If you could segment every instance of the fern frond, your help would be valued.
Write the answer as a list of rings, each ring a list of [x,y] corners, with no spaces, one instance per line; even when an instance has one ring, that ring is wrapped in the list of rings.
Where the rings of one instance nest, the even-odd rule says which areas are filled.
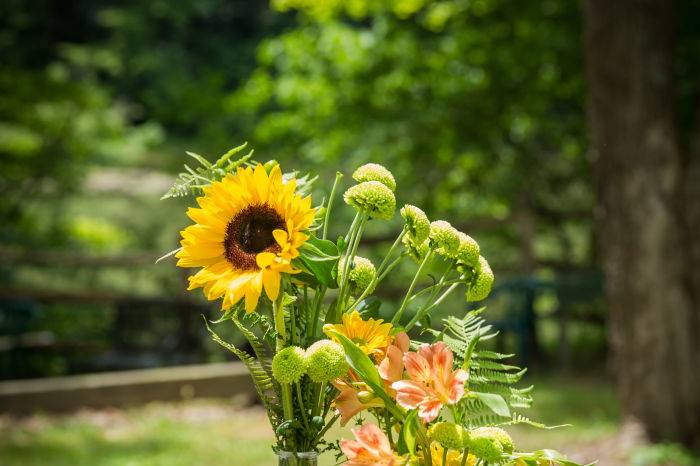
[[[266,350],[262,342],[249,328],[244,325],[235,313],[231,315],[231,319],[240,331],[246,338],[249,342],[259,362],[264,366],[266,365],[269,359],[267,355]]]
[[[192,168],[186,164],[184,166],[185,171],[180,173],[172,187],[160,198],[162,199],[186,196],[190,194],[199,194],[203,188],[215,181],[221,180],[224,176],[250,160],[253,154],[253,150],[235,160],[231,160],[232,156],[242,151],[247,146],[247,142],[230,150],[223,155],[214,163],[210,162],[201,155],[191,152],[186,152],[187,155],[191,157],[197,162],[198,166]]]
[[[225,341],[215,332],[212,330],[207,321],[203,316],[206,328],[214,341],[234,354],[245,364],[249,371],[253,380],[256,391],[265,408],[272,426],[277,427],[281,421],[281,416],[277,408],[279,396],[277,392],[277,388],[269,373],[257,359],[248,353]]]

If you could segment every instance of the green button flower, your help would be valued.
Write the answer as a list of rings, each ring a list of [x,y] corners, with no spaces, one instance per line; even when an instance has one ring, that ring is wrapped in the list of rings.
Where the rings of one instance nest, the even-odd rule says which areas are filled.
[[[368,181],[377,181],[388,187],[392,192],[396,190],[396,184],[395,179],[392,173],[382,165],[374,163],[368,163],[358,168],[352,175],[353,179],[360,183]]]

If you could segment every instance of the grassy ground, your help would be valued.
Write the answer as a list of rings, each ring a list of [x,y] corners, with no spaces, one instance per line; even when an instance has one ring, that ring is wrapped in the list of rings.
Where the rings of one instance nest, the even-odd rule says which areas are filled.
[[[160,403],[126,410],[83,411],[73,415],[56,417],[37,415],[23,419],[0,417],[0,464],[7,466],[74,466],[79,465],[102,466],[156,466],[231,465],[252,466],[277,464],[269,446],[272,435],[262,411],[254,408],[244,409],[236,408],[233,402],[203,400],[171,404]],[[591,380],[551,379],[532,380],[536,387],[536,407],[529,411],[530,417],[551,424],[570,423],[574,426],[545,432],[528,426],[511,429],[517,445],[525,449],[551,447],[569,452],[616,434],[619,409],[613,391],[607,383]],[[326,454],[320,462],[323,466],[336,464],[331,454]],[[344,436],[347,430],[336,429],[331,435]],[[595,449],[585,455],[596,455]]]

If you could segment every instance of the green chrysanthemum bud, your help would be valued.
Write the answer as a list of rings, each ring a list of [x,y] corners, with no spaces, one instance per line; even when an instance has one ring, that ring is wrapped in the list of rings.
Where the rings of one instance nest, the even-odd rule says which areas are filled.
[[[512,439],[510,435],[504,429],[496,427],[481,427],[472,431],[472,436],[477,437],[479,436],[492,438],[496,440],[501,444],[502,448],[505,453],[512,453],[514,448],[514,444]]]
[[[500,460],[504,450],[500,442],[495,438],[490,436],[476,435],[474,431],[470,432],[469,452],[475,456],[489,463],[496,463]]]
[[[412,241],[408,236],[405,236],[402,241],[406,249],[406,251],[411,258],[418,263],[419,263],[423,260],[429,249],[429,240],[425,240],[423,243],[417,244]]]
[[[361,294],[370,286],[376,274],[376,268],[370,260],[359,256],[354,256],[353,265],[349,273],[348,280],[352,287],[351,292],[354,294]],[[338,270],[338,281],[341,283],[345,265],[345,261],[344,258],[339,261]],[[367,293],[371,293],[374,289],[370,289]]]
[[[425,213],[419,208],[415,206],[406,204],[400,211],[400,213],[403,218],[408,229],[408,235],[411,240],[417,244],[421,244],[427,239],[430,232],[430,222]]]
[[[475,279],[468,289],[466,297],[468,301],[480,301],[486,298],[490,294],[495,278],[493,273],[486,259],[481,256],[479,258],[479,267]]]
[[[313,382],[327,382],[343,376],[348,372],[349,366],[345,358],[345,353],[343,349],[339,344],[329,340],[320,340],[309,347],[306,352],[307,373]]]
[[[441,220],[431,222],[430,227],[430,232],[429,237],[436,250],[440,255],[451,258],[455,258],[459,250],[460,242],[459,233],[449,222]]]
[[[291,346],[283,349],[274,356],[272,362],[272,370],[274,378],[279,382],[283,384],[289,384],[297,382],[306,372],[306,355],[302,348],[295,346]]]
[[[377,181],[383,184],[392,191],[396,191],[396,183],[393,174],[383,166],[375,163],[368,163],[358,168],[352,175],[353,179],[360,183],[368,181]]]
[[[378,181],[367,181],[350,187],[344,194],[344,201],[359,210],[364,211],[376,218],[389,220],[395,214],[396,202],[393,192],[385,185]]]
[[[462,232],[458,232],[459,240],[460,242],[457,257],[459,262],[473,266],[477,265],[479,261],[480,248],[476,241],[468,235]]]
[[[448,422],[439,422],[430,427],[428,432],[430,439],[439,443],[444,448],[459,450],[463,449],[465,444],[465,437],[469,437],[467,431],[461,426]]]

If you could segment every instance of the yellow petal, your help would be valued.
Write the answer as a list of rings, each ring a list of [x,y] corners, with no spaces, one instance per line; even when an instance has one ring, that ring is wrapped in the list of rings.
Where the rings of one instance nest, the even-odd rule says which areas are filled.
[[[280,166],[277,163],[272,169],[269,175],[269,182],[271,187],[277,187],[281,185],[282,181],[282,175]]]
[[[273,230],[273,236],[276,241],[279,245],[280,247],[284,247],[286,245],[288,238],[288,233],[285,231],[280,229],[277,229]]]
[[[264,288],[267,295],[269,299],[273,301],[277,299],[279,293],[280,285],[281,278],[279,273],[275,271],[271,270],[264,270],[262,276]]]
[[[266,203],[268,199],[269,189],[269,182],[268,177],[262,164],[258,164],[255,169],[254,174],[254,179],[255,187],[258,193],[259,199],[262,202]]]
[[[257,306],[258,301],[261,293],[261,289],[256,289],[252,282],[256,279],[252,279],[245,292],[245,308],[247,313],[253,312]]]
[[[257,254],[256,259],[257,265],[262,269],[266,268],[273,263],[276,257],[275,253],[267,252],[264,252]]]

